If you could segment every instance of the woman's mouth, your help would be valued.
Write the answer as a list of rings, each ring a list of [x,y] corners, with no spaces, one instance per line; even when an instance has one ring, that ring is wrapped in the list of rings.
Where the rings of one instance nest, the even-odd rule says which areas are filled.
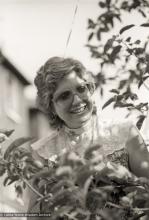
[[[81,104],[75,107],[71,108],[70,113],[74,114],[78,114],[81,113],[86,109],[87,105],[85,104]]]

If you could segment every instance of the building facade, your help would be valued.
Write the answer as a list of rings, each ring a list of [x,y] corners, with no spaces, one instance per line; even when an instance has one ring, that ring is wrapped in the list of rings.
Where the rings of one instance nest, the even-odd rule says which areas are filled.
[[[24,94],[24,90],[30,83],[23,75],[5,56],[1,54],[0,57],[0,129],[14,129],[14,133],[10,136],[10,140],[6,141],[2,146],[3,150],[5,150],[9,144],[15,139],[19,137],[24,137],[29,136],[29,111],[28,102]],[[5,187],[4,188],[3,183],[5,176],[0,177],[0,212],[17,212],[25,210],[27,203],[24,205],[21,199],[16,197],[15,188],[13,184]],[[27,201],[25,198],[24,201]]]

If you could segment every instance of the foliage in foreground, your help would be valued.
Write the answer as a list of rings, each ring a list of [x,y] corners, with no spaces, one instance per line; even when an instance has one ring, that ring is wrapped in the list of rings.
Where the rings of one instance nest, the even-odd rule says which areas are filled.
[[[124,219],[131,220],[140,219],[141,216],[149,216],[149,181],[145,178],[138,178],[131,173],[123,166],[109,162],[104,164],[102,156],[96,153],[101,146],[94,146],[86,150],[83,158],[78,157],[74,152],[66,152],[60,157],[53,156],[49,162],[44,164],[34,159],[29,151],[22,147],[23,144],[30,140],[30,138],[19,138],[13,142],[1,156],[0,161],[0,177],[5,174],[4,185],[6,186],[15,183],[16,191],[19,197],[23,193],[23,189],[27,186],[36,194],[37,198],[30,211],[37,205],[40,204],[40,213],[49,213],[51,220],[65,219],[74,220],[115,220]],[[4,131],[1,135],[1,143],[8,137]],[[29,180],[33,179],[33,184],[30,185]]]

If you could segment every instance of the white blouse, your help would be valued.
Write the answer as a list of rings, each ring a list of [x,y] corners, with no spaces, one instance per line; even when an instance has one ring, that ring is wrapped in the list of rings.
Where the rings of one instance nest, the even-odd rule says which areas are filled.
[[[85,126],[77,129],[71,129],[65,126],[58,130],[51,132],[47,136],[32,144],[33,153],[36,157],[45,159],[49,159],[53,157],[53,155],[60,155],[67,150],[74,151],[81,156],[84,154],[86,148],[95,145],[99,145],[99,152],[105,159],[111,160],[115,162],[119,162],[128,167],[128,158],[127,151],[125,147],[127,142],[130,138],[130,134],[132,133],[132,128],[136,130],[137,128],[133,125],[131,121],[125,120],[121,121],[111,120],[112,121],[106,120],[104,121],[100,120],[100,117],[94,116]]]

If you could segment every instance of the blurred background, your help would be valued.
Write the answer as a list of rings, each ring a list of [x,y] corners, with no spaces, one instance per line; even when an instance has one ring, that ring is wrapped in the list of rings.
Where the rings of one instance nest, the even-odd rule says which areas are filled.
[[[98,0],[12,0],[0,0],[0,86],[0,129],[16,129],[11,139],[22,136],[33,136],[36,140],[46,135],[49,131],[49,125],[47,120],[41,112],[37,109],[35,100],[36,98],[36,90],[33,84],[34,78],[38,69],[49,57],[56,56],[69,56],[78,59],[90,70],[94,73],[98,72],[99,65],[96,59],[91,58],[89,50],[86,46],[88,37],[87,22],[89,18],[96,18],[99,14]],[[27,203],[23,204],[21,200],[17,198],[12,186],[6,187],[2,187],[1,181],[0,198],[0,212],[6,212],[16,210],[25,210]],[[102,99],[97,92],[96,97],[100,115],[107,118],[124,118],[126,111],[122,109],[114,110],[110,107],[102,111],[101,108],[103,104],[109,96],[109,90],[113,85],[107,85]],[[131,18],[132,23],[143,22],[136,16],[127,15],[124,19],[125,23],[117,25],[112,34],[116,33],[122,26],[129,24]],[[149,98],[149,91],[143,87],[137,92],[142,100],[147,102]],[[143,124],[142,131],[147,137],[148,133],[149,116]],[[135,29],[132,35],[142,38],[148,34]],[[66,44],[71,28],[72,30],[71,37],[67,48]],[[78,9],[73,21],[74,12],[77,5]]]

